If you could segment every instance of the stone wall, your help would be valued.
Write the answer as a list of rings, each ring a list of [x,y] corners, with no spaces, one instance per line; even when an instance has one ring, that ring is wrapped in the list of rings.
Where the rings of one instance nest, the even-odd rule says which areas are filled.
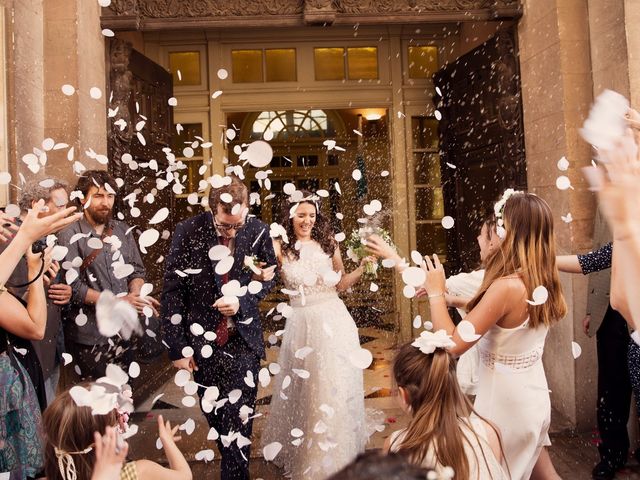
[[[0,4],[6,8],[7,40],[7,113],[9,122],[10,170],[15,180],[21,172],[27,179],[34,177],[21,160],[22,156],[40,147],[44,138],[51,137],[57,142],[64,142],[75,147],[75,157],[88,168],[101,168],[83,154],[90,147],[99,153],[106,153],[106,116],[105,95],[99,100],[90,99],[89,89],[95,86],[105,93],[105,66],[104,43],[99,21],[100,8],[97,2],[80,0],[0,0]],[[74,184],[76,180],[65,150],[50,152],[46,167],[39,172],[38,178],[57,177]],[[67,97],[61,93],[61,86],[67,82],[77,88],[75,96]],[[10,192],[14,200],[17,192],[13,187]]]
[[[518,28],[519,34],[526,150],[529,189],[542,197],[552,206],[556,228],[556,244],[559,255],[590,250],[595,204],[595,197],[586,187],[580,169],[591,161],[590,147],[579,137],[578,130],[587,114],[593,95],[589,40],[589,14],[586,3],[580,0],[525,0],[524,14]],[[579,428],[590,428],[594,423],[596,366],[595,361],[595,342],[582,333],[581,321],[586,313],[587,279],[580,275],[563,274],[561,279],[569,310],[568,316],[552,328],[546,345],[545,363],[553,407]],[[556,178],[564,173],[569,176],[573,189],[561,191],[555,186]],[[574,362],[571,351],[572,340],[582,345],[583,355]],[[570,168],[568,172],[560,172],[555,165],[563,155],[570,161]],[[560,217],[572,213],[573,222],[566,224]]]

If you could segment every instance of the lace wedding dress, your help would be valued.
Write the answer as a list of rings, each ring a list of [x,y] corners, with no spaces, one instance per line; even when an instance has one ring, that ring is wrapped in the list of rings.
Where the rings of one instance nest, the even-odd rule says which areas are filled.
[[[332,271],[332,261],[315,241],[302,244],[299,260],[284,259],[281,272],[286,288],[301,293],[291,297],[292,314],[287,319],[278,361],[282,371],[273,378],[273,392],[265,430],[262,439],[263,446],[278,441],[283,448],[274,460],[293,479],[323,479],[341,469],[363,451],[367,438],[362,370],[351,363],[349,354],[360,347],[357,327],[333,286],[327,286],[323,278]]]

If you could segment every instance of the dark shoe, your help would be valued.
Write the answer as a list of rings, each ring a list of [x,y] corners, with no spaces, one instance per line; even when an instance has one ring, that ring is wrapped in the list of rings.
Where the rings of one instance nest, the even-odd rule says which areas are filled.
[[[592,472],[592,476],[593,480],[613,480],[615,477],[616,469],[613,468],[609,463],[601,461],[593,468]]]

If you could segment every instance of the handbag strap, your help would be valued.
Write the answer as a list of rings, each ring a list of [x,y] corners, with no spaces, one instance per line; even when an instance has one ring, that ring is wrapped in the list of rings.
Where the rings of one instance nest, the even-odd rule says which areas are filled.
[[[94,249],[83,261],[80,267],[80,273],[84,272],[95,260],[102,249]],[[113,230],[111,226],[107,225],[104,230],[100,238],[102,241],[105,237],[113,235]]]

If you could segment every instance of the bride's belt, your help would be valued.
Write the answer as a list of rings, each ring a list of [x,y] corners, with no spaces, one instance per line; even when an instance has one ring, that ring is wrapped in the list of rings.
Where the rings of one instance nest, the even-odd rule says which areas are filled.
[[[301,295],[290,297],[290,305],[293,307],[299,307],[315,305],[322,303],[326,301],[336,299],[340,299],[336,291],[332,290],[333,291],[328,291],[309,294],[302,296]]]
[[[517,371],[527,369],[541,361],[543,352],[543,346],[530,351],[519,354],[499,354],[479,348],[479,352],[481,361],[485,366],[492,369],[503,367]]]

